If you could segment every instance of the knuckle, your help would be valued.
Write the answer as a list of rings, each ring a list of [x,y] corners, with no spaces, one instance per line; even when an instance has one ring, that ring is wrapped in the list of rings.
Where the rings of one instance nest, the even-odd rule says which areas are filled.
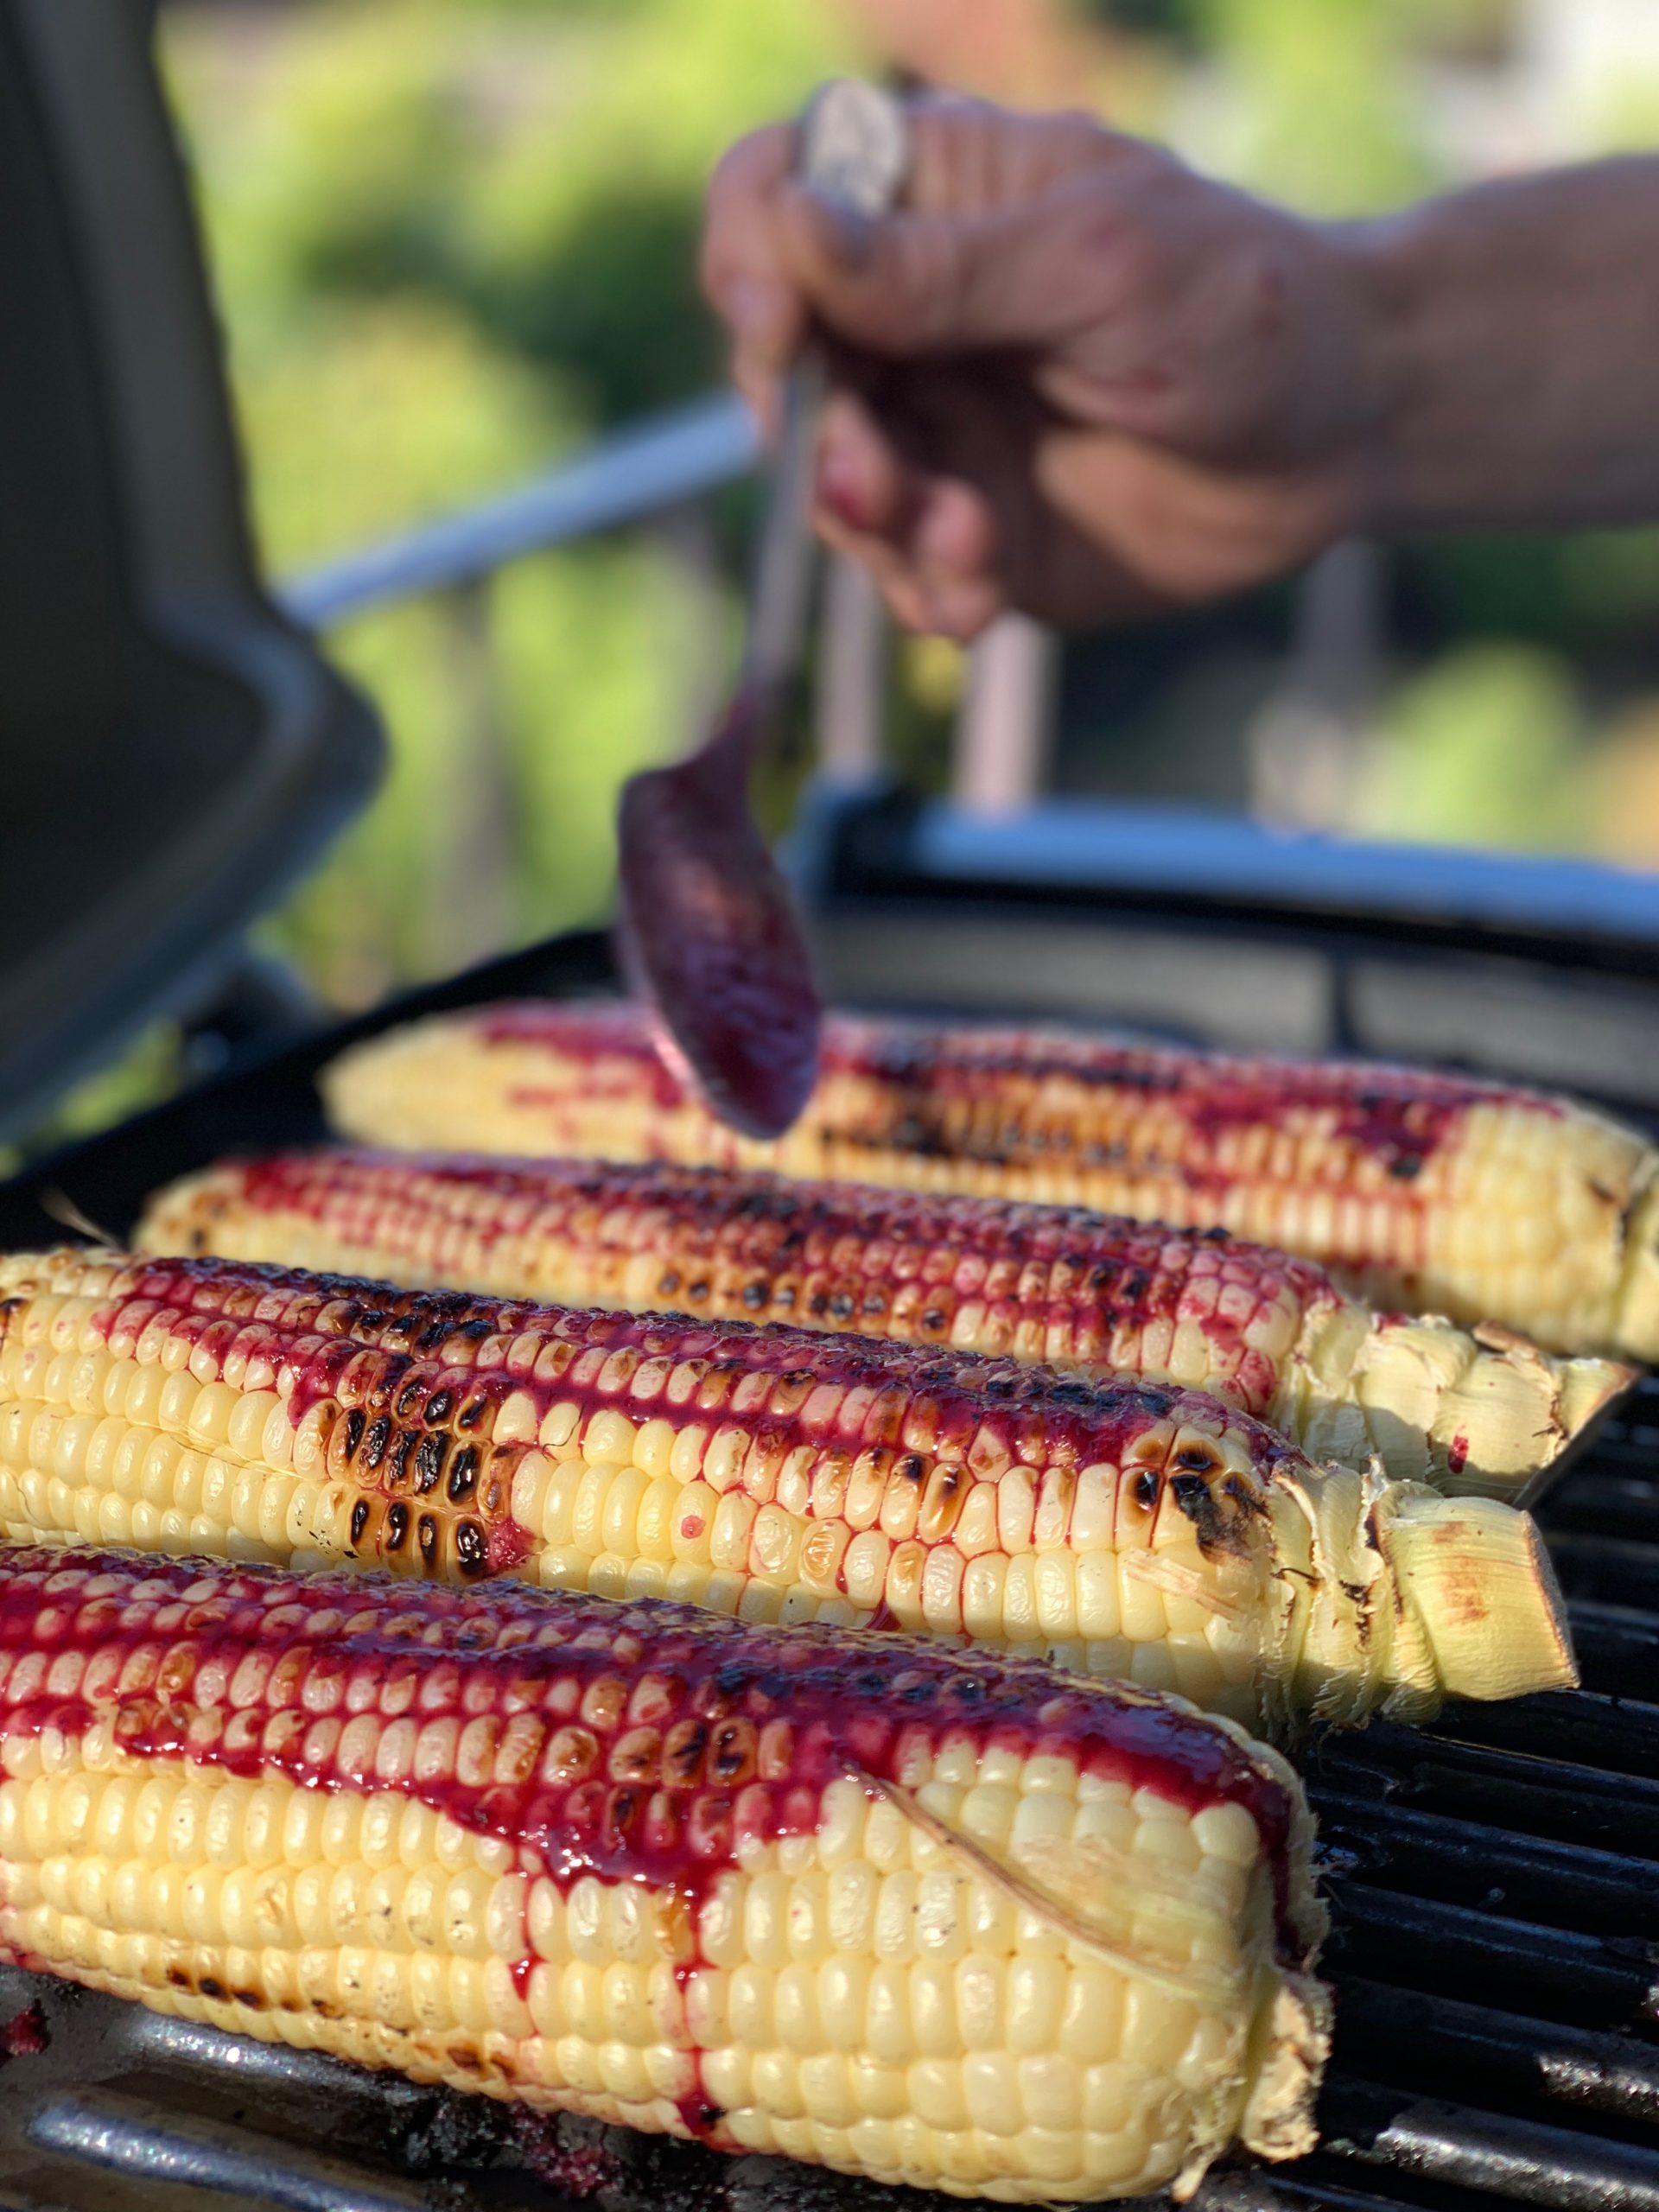
[[[908,205],[940,211],[961,205],[973,181],[995,158],[994,149],[1020,127],[1018,118],[982,99],[957,92],[932,92],[912,97],[908,105],[912,155],[904,197]]]
[[[1160,226],[1151,213],[1115,188],[1090,190],[1072,202],[1070,255],[1079,272],[1087,272],[1088,291],[1109,301],[1116,313],[1142,314],[1154,311],[1166,295],[1170,280],[1170,257]]]
[[[973,94],[946,88],[931,88],[912,95],[906,105],[912,130],[922,138],[945,137],[970,127],[982,127],[986,123],[1007,121],[1007,111]]]
[[[783,181],[788,173],[792,127],[777,124],[750,133],[734,142],[718,159],[709,177],[709,199],[724,200],[760,196]]]

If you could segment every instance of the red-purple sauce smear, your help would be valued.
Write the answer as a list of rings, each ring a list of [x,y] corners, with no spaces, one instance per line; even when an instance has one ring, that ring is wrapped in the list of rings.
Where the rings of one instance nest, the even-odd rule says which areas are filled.
[[[822,1070],[871,1077],[900,1094],[894,1106],[917,1126],[913,1148],[898,1133],[887,1140],[902,1148],[928,1149],[943,1140],[931,1130],[952,1103],[998,1098],[1009,1078],[1062,1078],[1104,1091],[1127,1090],[1169,1101],[1205,1150],[1235,1128],[1334,1115],[1330,1134],[1376,1158],[1408,1182],[1453,1131],[1463,1113],[1473,1104],[1520,1103],[1541,1114],[1559,1116],[1558,1102],[1511,1087],[1383,1065],[1346,1063],[1301,1065],[1151,1049],[1039,1032],[919,1027],[841,1017],[824,1023]],[[510,1041],[539,1046],[584,1063],[621,1058],[637,1066],[658,1065],[643,1019],[625,1003],[576,1007],[533,1001],[500,1006],[479,1017],[474,1031],[486,1043]],[[653,1093],[664,1109],[684,1103],[684,1090],[677,1085]],[[1187,1163],[1195,1176],[1207,1173],[1202,1158]],[[1013,1149],[1024,1151],[1024,1132],[1015,1132]],[[543,1103],[562,1103],[550,1087]]]
[[[1057,1328],[1076,1361],[1108,1364],[1116,1332],[1141,1332],[1156,1319],[1195,1322],[1246,1409],[1263,1414],[1279,1382],[1274,1364],[1247,1343],[1248,1325],[1266,1302],[1287,1294],[1306,1312],[1336,1297],[1322,1269],[1208,1230],[1175,1230],[1087,1211],[963,1196],[939,1196],[690,1166],[613,1164],[581,1160],[513,1160],[335,1150],[265,1155],[235,1166],[238,1201],[263,1215],[325,1223],[337,1236],[415,1251],[451,1223],[488,1246],[502,1233],[569,1239],[595,1250],[657,1253],[666,1267],[661,1305],[704,1302],[687,1284],[750,1270],[742,1301],[762,1313],[772,1300],[821,1325],[906,1337],[887,1317],[899,1294],[940,1307],[927,1330],[936,1341],[946,1333],[957,1299],[982,1300],[995,1326]],[[480,1192],[513,1204],[509,1224],[471,1203]],[[715,1304],[737,1303],[730,1280]]]
[[[174,1314],[215,1359],[233,1344],[270,1361],[293,1421],[325,1399],[357,1405],[375,1394],[427,1403],[479,1395],[489,1408],[521,1389],[542,1409],[574,1402],[582,1416],[603,1405],[641,1407],[681,1427],[734,1403],[746,1376],[764,1377],[771,1387],[750,1413],[759,1448],[784,1453],[801,1445],[920,1451],[938,1460],[964,1460],[982,1425],[994,1428],[1014,1459],[1034,1468],[1117,1465],[1147,1430],[1165,1421],[1224,1424],[1242,1438],[1262,1478],[1302,1456],[1282,1438],[1232,1406],[1173,1385],[1096,1380],[1012,1360],[773,1325],[688,1321],[650,1314],[580,1311],[445,1291],[419,1292],[249,1262],[160,1258],[137,1262],[92,1323],[108,1335],[132,1306]],[[667,1396],[668,1370],[690,1364],[700,1385],[678,1399]],[[737,1380],[734,1390],[706,1391],[715,1375]],[[561,1372],[547,1372],[547,1346],[560,1347]],[[475,1433],[491,1433],[486,1411]]]
[[[37,2000],[16,2012],[0,2027],[0,2063],[16,2057],[40,2055],[49,2046],[50,2034],[42,2006]]]
[[[849,1775],[898,1782],[913,1750],[967,1737],[976,1750],[1065,1755],[1086,1772],[1144,1788],[1191,1811],[1221,1802],[1243,1804],[1255,1821],[1274,1872],[1281,1955],[1300,1955],[1287,1894],[1290,1796],[1217,1726],[1126,1687],[1077,1682],[1043,1666],[807,1626],[771,1631],[652,1600],[627,1605],[575,1594],[437,1586],[102,1554],[16,1550],[0,1566],[0,1737],[15,1742],[53,1729],[72,1740],[111,1713],[121,1746],[137,1757],[192,1760],[251,1780],[274,1774],[305,1789],[398,1789],[473,1832],[499,1839],[564,1891],[582,1875],[639,1883],[683,1901],[692,1948],[680,1979],[696,1970],[698,1910],[742,1842],[817,1833],[825,1788]],[[394,1783],[340,1756],[342,1727],[357,1712],[429,1720],[452,1715],[493,1738],[479,1759],[489,1782],[409,1773]],[[85,1661],[76,1695],[48,1693],[48,1669],[70,1653]],[[698,2090],[684,2108],[693,2133],[711,2133]]]
[[[520,1044],[553,1050],[585,1068],[585,1083],[592,1084],[594,1067],[606,1060],[622,1059],[636,1072],[649,1075],[652,1103],[666,1112],[687,1102],[691,1093],[664,1063],[657,1050],[645,1015],[635,1007],[620,1002],[556,1004],[509,1001],[486,1010],[476,1021],[476,1033],[485,1045]],[[620,1094],[633,1090],[632,1078],[617,1087]]]
[[[570,2115],[543,2113],[518,2107],[512,2116],[518,2152],[539,2183],[565,2198],[583,2202],[619,2184],[624,2177],[623,2165],[615,2152],[602,2140],[566,2141],[563,2132],[569,2124]]]
[[[1027,1079],[1033,1089],[1055,1077],[1107,1093],[1128,1092],[1166,1102],[1195,1143],[1193,1154],[1165,1163],[1200,1182],[1219,1172],[1212,1161],[1218,1139],[1238,1128],[1317,1123],[1334,1140],[1372,1156],[1402,1181],[1409,1184],[1474,1104],[1522,1102],[1545,1114],[1560,1114],[1556,1103],[1502,1086],[1386,1065],[1356,1064],[1303,1065],[1236,1059],[1015,1033],[904,1031],[874,1024],[849,1025],[835,1029],[824,1052],[826,1067],[865,1075],[897,1090],[896,1110],[910,1112],[923,1133],[955,1103],[1000,1100],[1009,1077]],[[1016,1127],[1007,1134],[1010,1151],[1023,1157],[1027,1132]],[[1075,1148],[1087,1152],[1086,1129]]]

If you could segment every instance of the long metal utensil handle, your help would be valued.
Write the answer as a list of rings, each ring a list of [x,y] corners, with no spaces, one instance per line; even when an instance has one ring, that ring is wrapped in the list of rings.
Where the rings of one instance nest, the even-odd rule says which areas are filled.
[[[809,519],[817,434],[828,380],[822,353],[810,343],[786,382],[782,429],[763,523],[742,682],[769,693],[785,683],[799,663],[815,559]],[[868,218],[890,209],[902,187],[909,160],[909,127],[904,107],[893,95],[859,79],[836,79],[822,87],[800,122],[797,174],[823,196]]]

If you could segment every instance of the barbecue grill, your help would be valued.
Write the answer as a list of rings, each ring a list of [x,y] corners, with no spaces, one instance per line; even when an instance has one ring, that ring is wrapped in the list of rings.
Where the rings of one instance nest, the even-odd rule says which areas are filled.
[[[1503,1707],[1454,1708],[1421,1732],[1382,1726],[1325,1743],[1308,1763],[1332,1909],[1338,2032],[1315,2156],[1292,2167],[1215,2169],[1196,2200],[1216,2212],[1281,2208],[1659,2207],[1659,1385],[1643,1384],[1542,1506],[1584,1668],[1586,1688]],[[1207,1042],[1294,1052],[1388,1051],[1572,1088],[1659,1121],[1659,893],[1606,872],[1320,847],[1201,817],[1065,810],[992,820],[872,788],[815,802],[795,842],[830,996],[875,1008],[1107,1018]],[[151,861],[144,931],[116,900],[0,973],[0,1094],[16,1126],[127,1019],[175,1000],[183,947],[233,936],[366,781],[375,747],[366,720],[258,596],[245,554],[202,298],[140,50],[122,0],[22,0],[0,22],[0,92],[35,73],[16,130],[0,132],[0,185],[35,212],[57,267],[80,265],[81,289],[51,327],[16,315],[6,327],[60,431],[65,391],[84,399],[82,505],[60,507],[79,555],[95,546],[131,653],[92,739],[161,727],[215,734],[228,772],[196,802],[224,801],[213,870],[192,874],[189,810],[154,841],[109,808],[90,834],[119,833],[113,869]],[[407,2212],[598,2202],[612,2212],[676,2202],[724,2212],[897,2212],[922,2200],[810,2170],[529,2114],[164,2018],[46,1979],[0,1968],[0,2211]],[[586,934],[500,961],[223,1077],[0,1185],[0,1243],[32,1246],[58,1235],[59,1197],[119,1238],[156,1185],[227,1152],[320,1139],[315,1075],[345,1044],[400,1020],[535,988],[585,995],[613,982],[605,940]],[[183,328],[185,356],[150,388],[190,403],[156,421],[118,382],[138,301],[152,345]],[[67,198],[41,198],[17,149],[54,114],[76,117]],[[63,664],[67,647],[14,595],[10,666]],[[13,840],[62,854],[46,802],[11,811]],[[155,215],[125,226],[127,259],[100,264],[86,245],[129,204]],[[745,436],[719,425],[718,472],[742,459]],[[3,228],[15,257],[33,237],[23,214]],[[75,373],[41,371],[48,336]],[[184,321],[153,310],[164,276]],[[81,886],[110,879],[82,853]]]
[[[1219,2212],[1324,2205],[1370,2212],[1392,2204],[1466,2212],[1504,2203],[1643,2212],[1659,2201],[1659,1386],[1645,1382],[1555,1487],[1540,1511],[1570,1605],[1586,1688],[1506,1706],[1453,1707],[1427,1731],[1382,1725],[1325,1741],[1307,1764],[1335,1928],[1326,1961],[1339,2008],[1335,2055],[1320,2103],[1321,2149],[1294,2166],[1214,2170],[1195,2202]],[[460,2212],[598,2199],[612,2212],[673,2200],[721,2212],[871,2212],[920,2200],[773,2160],[732,2158],[572,2119],[543,2120],[151,2015],[48,1980],[0,1972],[0,2206],[387,2212],[435,2204]],[[1313,921],[1238,906],[1199,931],[1076,886],[1057,904],[1042,885],[967,886],[902,869],[890,838],[881,885],[833,859],[872,837],[868,801],[855,803],[819,876],[818,928],[831,974],[877,938],[887,946],[881,1002],[923,1010],[986,1006],[982,939],[1014,939],[1039,976],[1092,925],[1103,947],[1146,940],[1165,968],[1164,1028],[1210,1036],[1204,1004],[1245,992],[1264,960],[1294,955],[1313,969],[1349,957],[1357,931],[1384,963],[1394,944],[1350,916]],[[316,1071],[346,1043],[408,1018],[541,988],[585,995],[613,983],[607,941],[588,933],[498,961],[225,1077],[0,1185],[0,1243],[25,1245],[57,1233],[42,1207],[64,1196],[114,1236],[126,1234],[150,1189],[225,1151],[320,1140]],[[1535,935],[1522,956],[1465,929],[1409,949],[1417,989],[1501,958],[1516,990],[1593,973],[1597,946]],[[1205,988],[1183,1009],[1173,976],[1201,942]]]

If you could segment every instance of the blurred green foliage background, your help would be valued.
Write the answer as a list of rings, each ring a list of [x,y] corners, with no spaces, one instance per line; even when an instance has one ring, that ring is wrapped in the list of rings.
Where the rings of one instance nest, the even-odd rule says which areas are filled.
[[[265,560],[277,577],[515,484],[606,430],[716,384],[720,351],[693,283],[699,200],[709,166],[746,125],[792,108],[835,67],[885,65],[1031,102],[1092,103],[1128,127],[1167,135],[1195,161],[1324,215],[1360,215],[1491,168],[1659,141],[1659,41],[1632,57],[1618,30],[1649,2],[1478,0],[175,0],[162,15],[164,61],[193,164],[220,298]],[[1078,647],[1059,771],[1076,788],[1229,796],[1370,834],[1589,849],[1659,863],[1659,536],[1398,548],[1383,571],[1381,665],[1336,720],[1337,773],[1267,773],[1296,605],[1283,591],[1158,633]],[[351,624],[328,643],[385,714],[395,763],[380,799],[269,932],[341,1007],[521,938],[602,914],[611,894],[611,807],[622,777],[684,744],[732,645],[741,532],[718,512],[709,529],[671,528],[524,563],[459,600],[420,603]],[[925,734],[911,758],[937,777],[955,675],[950,652],[924,646],[900,657],[901,721]]]
[[[163,16],[165,63],[194,173],[229,346],[263,555],[276,577],[518,483],[616,424],[711,388],[721,368],[713,329],[695,301],[695,247],[702,183],[721,147],[753,118],[787,108],[849,50],[815,0],[622,0],[550,6],[470,0],[334,0],[310,7],[180,7]],[[728,598],[717,560],[693,563],[671,534],[524,561],[463,597],[403,607],[352,623],[329,639],[330,651],[377,699],[392,734],[393,766],[384,793],[270,932],[335,1004],[365,1004],[397,982],[448,969],[503,944],[601,914],[611,893],[611,810],[620,779],[684,743],[702,663],[717,659]]]

